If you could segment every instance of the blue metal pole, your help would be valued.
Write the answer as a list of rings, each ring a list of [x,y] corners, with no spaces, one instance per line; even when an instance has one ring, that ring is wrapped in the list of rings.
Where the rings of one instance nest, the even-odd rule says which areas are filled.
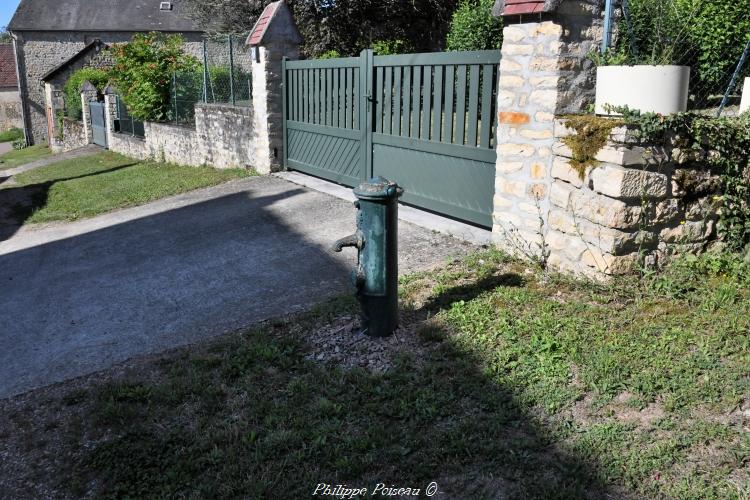
[[[613,6],[614,0],[606,0],[605,13],[603,38],[602,42],[601,51],[602,54],[606,52],[609,48],[611,43],[612,29]]]
[[[729,85],[724,95],[719,109],[716,117],[720,117],[728,101],[729,95],[735,87],[737,80],[744,65],[747,59],[750,54],[750,40],[745,48],[738,64],[733,75]]]

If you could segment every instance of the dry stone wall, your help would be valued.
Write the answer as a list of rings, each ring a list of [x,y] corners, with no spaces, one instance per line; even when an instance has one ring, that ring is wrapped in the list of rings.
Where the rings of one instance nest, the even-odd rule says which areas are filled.
[[[13,88],[8,90],[0,89],[0,131],[4,131],[14,127],[18,128],[22,128],[21,101],[20,94],[17,89]]]
[[[580,172],[574,166],[572,150],[565,144],[565,138],[576,133],[562,120],[556,123],[550,206],[545,242],[548,248],[550,265],[561,270],[597,278],[612,275],[628,273],[643,265],[656,267],[674,253],[700,253],[715,240],[718,217],[718,195],[721,185],[720,179],[710,173],[701,161],[702,154],[686,154],[681,149],[668,146],[640,144],[634,132],[623,127],[613,130],[608,143],[596,156],[597,164]]]
[[[115,132],[116,105],[114,95],[105,95],[107,136],[109,149],[134,158],[147,159],[192,166],[208,165],[218,168],[256,168],[252,154],[253,148],[253,108],[226,105],[208,104],[196,104],[195,127],[164,123],[144,122],[144,138],[135,137],[131,135]]]

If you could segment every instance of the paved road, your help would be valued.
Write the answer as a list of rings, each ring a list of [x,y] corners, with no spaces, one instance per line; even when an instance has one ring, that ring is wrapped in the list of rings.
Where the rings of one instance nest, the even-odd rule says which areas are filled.
[[[0,155],[2,155],[9,152],[13,150],[12,143],[13,142],[4,142],[0,143]]]
[[[254,177],[77,222],[33,229],[23,228],[0,245],[0,399],[55,382],[97,371],[137,355],[152,353],[232,331],[270,317],[301,310],[322,299],[346,290],[354,253],[332,254],[329,248],[333,241],[354,231],[354,209],[349,203],[274,177]],[[472,249],[465,243],[404,222],[400,226],[401,271],[421,270]]]

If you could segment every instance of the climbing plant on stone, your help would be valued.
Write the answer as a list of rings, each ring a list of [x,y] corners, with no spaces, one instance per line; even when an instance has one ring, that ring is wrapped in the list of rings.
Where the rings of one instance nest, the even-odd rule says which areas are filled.
[[[198,70],[199,64],[198,59],[183,52],[184,42],[180,35],[166,35],[159,33],[135,34],[130,42],[110,48],[115,61],[111,76],[118,92],[127,106],[130,114],[137,120],[164,121],[168,119],[169,110],[170,84],[173,74],[178,71],[185,72]]]

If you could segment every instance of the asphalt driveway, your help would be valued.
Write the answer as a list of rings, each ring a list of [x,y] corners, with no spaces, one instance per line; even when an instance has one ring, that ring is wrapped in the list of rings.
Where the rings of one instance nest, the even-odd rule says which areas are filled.
[[[0,398],[103,369],[134,356],[157,352],[245,327],[267,318],[301,310],[347,289],[349,270],[354,260],[354,251],[332,254],[330,243],[354,230],[354,210],[352,204],[274,177],[255,177],[185,194],[87,220],[41,228],[25,228],[0,244]],[[404,222],[400,224],[400,264],[402,273],[425,269],[471,250],[469,244]]]

